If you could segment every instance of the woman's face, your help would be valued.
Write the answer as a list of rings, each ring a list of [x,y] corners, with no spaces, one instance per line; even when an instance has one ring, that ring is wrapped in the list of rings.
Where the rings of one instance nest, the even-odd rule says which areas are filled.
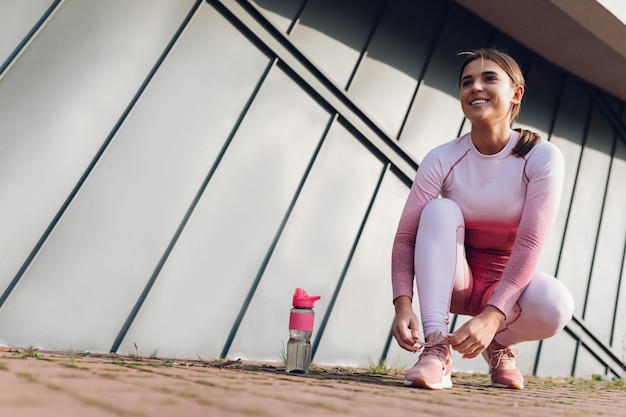
[[[461,76],[460,87],[460,97],[463,113],[473,123],[487,123],[492,126],[501,123],[510,124],[510,111],[512,104],[520,102],[524,91],[523,86],[514,86],[509,76],[496,62],[488,59],[476,59],[465,66]]]

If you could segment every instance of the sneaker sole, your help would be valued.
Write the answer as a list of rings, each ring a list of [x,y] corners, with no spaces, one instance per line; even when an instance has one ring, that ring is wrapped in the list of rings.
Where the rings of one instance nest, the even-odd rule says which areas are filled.
[[[408,387],[420,388],[424,388],[434,390],[438,390],[446,388],[450,388],[453,386],[450,375],[444,377],[440,383],[430,383],[422,378],[418,378],[411,380],[404,380],[404,385]]]
[[[523,384],[513,383],[511,383],[507,385],[498,383],[493,383],[492,381],[492,387],[498,388],[511,389],[515,389],[520,390],[524,389],[524,388]]]

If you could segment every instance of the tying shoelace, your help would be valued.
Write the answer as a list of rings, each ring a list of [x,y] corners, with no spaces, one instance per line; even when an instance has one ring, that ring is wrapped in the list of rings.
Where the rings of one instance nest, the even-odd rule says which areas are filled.
[[[419,346],[418,350],[421,349],[433,347],[441,345],[445,345],[446,346],[450,345],[448,338],[444,336],[444,338],[437,341],[429,342],[425,341],[423,342],[419,340],[415,342],[414,346],[417,345]]]
[[[490,368],[498,368],[503,361],[507,362],[510,361],[516,362],[516,359],[519,354],[517,347],[510,348],[508,347],[503,347],[496,349],[492,350],[491,355],[488,361]]]

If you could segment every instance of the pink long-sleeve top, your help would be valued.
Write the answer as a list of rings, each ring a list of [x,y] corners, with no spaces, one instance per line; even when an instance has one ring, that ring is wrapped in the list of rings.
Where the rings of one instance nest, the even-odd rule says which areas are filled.
[[[495,289],[485,304],[494,306],[505,314],[510,311],[528,284],[534,272],[540,255],[540,251],[555,220],[561,195],[564,166],[563,157],[558,148],[549,142],[541,140],[522,158],[510,153],[519,139],[519,133],[511,130],[511,137],[507,145],[497,154],[483,155],[475,148],[469,133],[435,148],[427,154],[418,170],[400,219],[392,251],[392,283],[394,300],[400,296],[413,297],[415,239],[422,210],[429,201],[440,196],[453,200],[461,209],[465,222],[465,253],[474,278],[474,289],[479,291],[496,282]]]

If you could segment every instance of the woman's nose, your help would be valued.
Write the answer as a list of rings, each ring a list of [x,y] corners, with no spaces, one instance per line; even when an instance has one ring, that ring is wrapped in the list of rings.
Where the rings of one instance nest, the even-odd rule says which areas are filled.
[[[475,91],[481,91],[482,89],[482,83],[479,81],[477,80],[472,83],[472,90]]]

